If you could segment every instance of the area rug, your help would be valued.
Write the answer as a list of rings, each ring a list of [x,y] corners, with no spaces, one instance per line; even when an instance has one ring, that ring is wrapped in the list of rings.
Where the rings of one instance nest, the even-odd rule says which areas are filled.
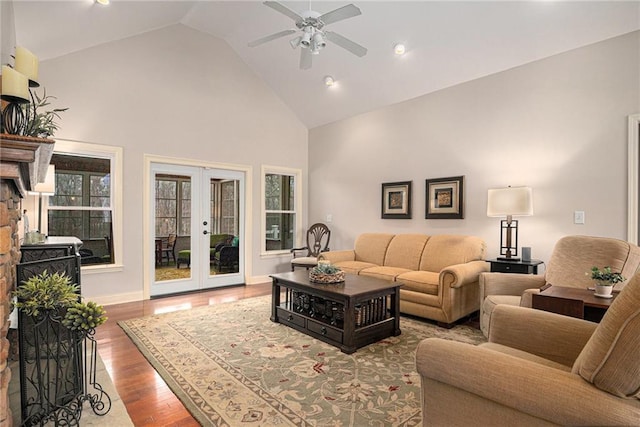
[[[429,337],[439,337],[475,344],[486,341],[480,331],[468,326],[458,326],[448,330],[427,322],[401,317],[402,334],[362,348],[349,356],[338,349],[283,325],[270,322],[270,297],[257,297],[229,303],[123,321],[120,325],[196,419],[204,426],[421,426],[420,380],[415,368],[415,350],[420,340]]]

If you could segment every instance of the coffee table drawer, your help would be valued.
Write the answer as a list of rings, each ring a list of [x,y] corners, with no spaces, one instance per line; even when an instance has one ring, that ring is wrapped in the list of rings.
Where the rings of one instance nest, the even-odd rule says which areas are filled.
[[[305,317],[299,315],[291,312],[282,308],[277,308],[278,318],[279,322],[286,324],[291,324],[299,326],[305,328]]]
[[[329,326],[325,324],[321,323],[308,319],[307,328],[310,331],[315,333],[326,337],[330,339],[341,343],[343,338],[342,332]]]

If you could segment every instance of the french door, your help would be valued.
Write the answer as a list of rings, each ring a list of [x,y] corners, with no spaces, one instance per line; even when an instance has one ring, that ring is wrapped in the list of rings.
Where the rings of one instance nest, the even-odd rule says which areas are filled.
[[[240,171],[151,162],[151,174],[152,196],[150,202],[154,234],[151,248],[155,248],[151,265],[153,269],[150,296],[156,296],[244,283],[244,261],[245,173]],[[166,245],[175,240],[174,248]]]

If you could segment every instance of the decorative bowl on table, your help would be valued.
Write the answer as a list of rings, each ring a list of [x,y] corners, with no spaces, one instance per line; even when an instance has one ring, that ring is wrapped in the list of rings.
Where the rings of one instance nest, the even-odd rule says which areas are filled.
[[[336,267],[326,263],[319,263],[316,267],[312,268],[309,272],[309,280],[314,283],[327,284],[337,283],[345,281],[345,272]]]

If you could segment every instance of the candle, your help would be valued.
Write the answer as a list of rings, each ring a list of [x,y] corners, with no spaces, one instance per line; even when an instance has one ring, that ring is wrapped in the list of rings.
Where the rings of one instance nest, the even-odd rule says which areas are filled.
[[[1,78],[2,84],[2,99],[12,102],[23,103],[28,103],[29,101],[28,80],[26,76],[9,67],[10,66],[3,65]]]
[[[25,75],[30,80],[29,85],[32,87],[37,87],[40,85],[37,83],[38,77],[38,69],[39,65],[38,58],[30,51],[22,47],[16,47],[15,64],[15,70]]]

